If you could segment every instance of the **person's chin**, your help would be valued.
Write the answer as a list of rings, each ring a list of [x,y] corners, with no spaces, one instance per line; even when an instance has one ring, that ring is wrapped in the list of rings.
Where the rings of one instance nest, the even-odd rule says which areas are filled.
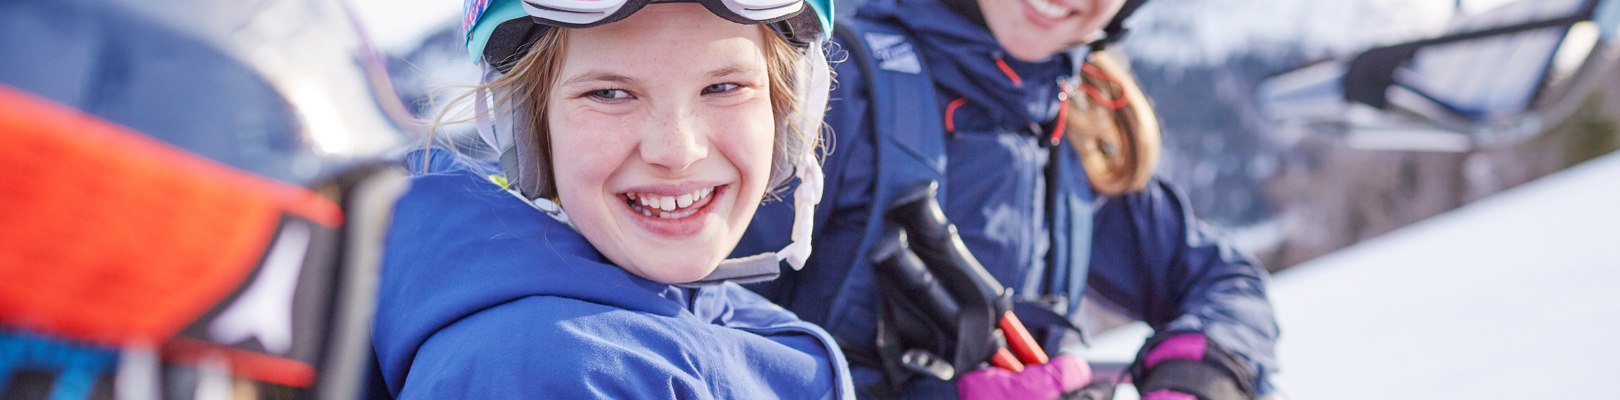
[[[1005,50],[1007,55],[1017,60],[1025,62],[1038,62],[1051,57],[1063,49],[1052,44],[1054,32],[1038,29],[1028,26],[1010,27],[1002,32],[994,32],[999,45]]]
[[[1027,45],[1022,46],[1006,47],[1007,54],[1015,59],[1025,62],[1038,62],[1049,58],[1057,53],[1057,49],[1055,49],[1050,46],[1038,46],[1025,44]]]
[[[647,279],[666,284],[677,284],[693,282],[702,279],[712,273],[718,266],[718,262],[706,259],[702,260],[695,258],[686,258],[687,262],[672,262],[673,260],[663,259],[657,264],[649,265],[640,275]]]

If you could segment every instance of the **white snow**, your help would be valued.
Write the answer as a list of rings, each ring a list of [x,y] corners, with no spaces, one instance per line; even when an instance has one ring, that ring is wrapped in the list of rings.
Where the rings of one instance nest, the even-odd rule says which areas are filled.
[[[1620,152],[1492,196],[1466,206],[1295,267],[1273,276],[1271,291],[1283,333],[1278,352],[1283,371],[1278,382],[1285,396],[1295,399],[1429,399],[1614,398],[1613,376],[1620,368],[1620,258]],[[1095,361],[1128,361],[1149,331],[1141,323],[1100,335],[1087,357]]]
[[[1132,19],[1128,26],[1135,29],[1123,44],[1132,57],[1160,64],[1185,65],[1215,65],[1236,54],[1267,48],[1300,50],[1308,57],[1337,56],[1376,45],[1391,44],[1441,33],[1454,16],[1480,13],[1514,0],[1463,0],[1459,10],[1455,1],[1366,0],[1350,1],[1273,0],[1226,1],[1221,0],[1157,0],[1147,4]]]

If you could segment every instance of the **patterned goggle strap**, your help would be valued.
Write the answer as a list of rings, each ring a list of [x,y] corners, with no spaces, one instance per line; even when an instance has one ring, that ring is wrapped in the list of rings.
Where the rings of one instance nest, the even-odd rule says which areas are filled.
[[[646,5],[652,3],[673,3],[684,2],[699,3],[718,16],[739,24],[756,24],[774,22],[793,16],[804,9],[804,2],[800,0],[522,0],[526,12],[543,24],[571,28],[587,28],[613,22],[627,17]]]

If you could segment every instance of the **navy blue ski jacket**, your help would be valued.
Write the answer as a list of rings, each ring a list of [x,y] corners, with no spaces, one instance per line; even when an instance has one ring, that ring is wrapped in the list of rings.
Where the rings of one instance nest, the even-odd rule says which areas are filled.
[[[660,398],[703,399],[848,399],[854,397],[846,364],[830,335],[734,283],[691,289],[646,280],[608,262],[577,232],[501,189],[440,151],[431,156],[434,173],[413,178],[409,191],[398,203],[388,237],[373,339],[379,371],[389,397],[431,399],[490,399],[513,398],[607,399]]]
[[[911,99],[936,102],[951,131],[935,133],[946,136],[946,181],[942,186],[941,205],[971,251],[1001,283],[1016,290],[1021,301],[1047,304],[1076,321],[1082,295],[1150,324],[1156,330],[1202,332],[1244,360],[1254,372],[1262,395],[1272,390],[1268,381],[1275,370],[1274,345],[1279,333],[1266,293],[1267,271],[1203,229],[1178,190],[1157,179],[1141,192],[1113,198],[1094,193],[1073,149],[1065,144],[1056,152],[1047,147],[1060,105],[1058,81],[1068,78],[1075,69],[1069,53],[1031,64],[1006,56],[984,26],[950,10],[937,0],[871,0],[853,17],[855,23],[883,23],[903,29],[918,61],[931,74],[938,99]],[[856,257],[872,205],[875,177],[883,167],[874,158],[873,96],[857,62],[840,63],[827,121],[836,139],[825,164],[827,186],[817,213],[812,255],[803,271],[790,271],[776,281],[750,287],[805,319],[822,325],[845,345],[854,366],[858,388],[875,383],[880,374],[862,361],[871,359],[879,304],[870,263]],[[736,253],[749,254],[776,249],[787,243],[792,219],[791,201],[764,205]],[[1056,162],[1056,181],[1045,178],[1048,163]],[[889,47],[886,62],[906,56]]]

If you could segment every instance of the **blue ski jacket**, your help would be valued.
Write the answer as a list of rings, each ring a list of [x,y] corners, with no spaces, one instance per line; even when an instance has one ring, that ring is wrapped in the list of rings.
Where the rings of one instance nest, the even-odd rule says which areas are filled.
[[[397,204],[387,242],[372,344],[388,397],[433,399],[456,398],[483,399],[517,398],[848,399],[854,397],[845,361],[828,333],[741,287],[730,283],[693,289],[646,280],[610,263],[573,229],[496,186],[441,149],[427,157],[432,173],[413,178],[410,189]]]
[[[1041,304],[1076,321],[1082,295],[1150,324],[1155,330],[1202,332],[1249,364],[1262,394],[1271,392],[1270,377],[1275,372],[1274,345],[1279,333],[1266,293],[1267,271],[1205,231],[1175,187],[1156,179],[1140,193],[1114,197],[1095,194],[1071,146],[1048,147],[1060,105],[1058,81],[1068,79],[1076,68],[1070,53],[1037,62],[1023,62],[1005,55],[986,28],[934,0],[871,0],[856,13],[853,23],[892,26],[904,33],[898,40],[867,36],[865,46],[886,46],[874,50],[886,69],[907,70],[907,65],[920,65],[931,77],[937,98],[903,100],[936,102],[948,131],[921,134],[945,135],[944,178],[939,196],[944,210],[975,257],[1024,304]],[[788,271],[778,280],[749,287],[831,332],[845,347],[863,392],[882,378],[872,364],[879,299],[870,263],[861,252],[870,213],[878,178],[889,167],[877,161],[875,118],[872,104],[887,94],[871,87],[857,62],[840,63],[827,121],[836,140],[825,162],[826,189],[815,215],[814,251],[803,271]],[[780,247],[789,240],[791,201],[764,205],[735,254],[751,254]]]

